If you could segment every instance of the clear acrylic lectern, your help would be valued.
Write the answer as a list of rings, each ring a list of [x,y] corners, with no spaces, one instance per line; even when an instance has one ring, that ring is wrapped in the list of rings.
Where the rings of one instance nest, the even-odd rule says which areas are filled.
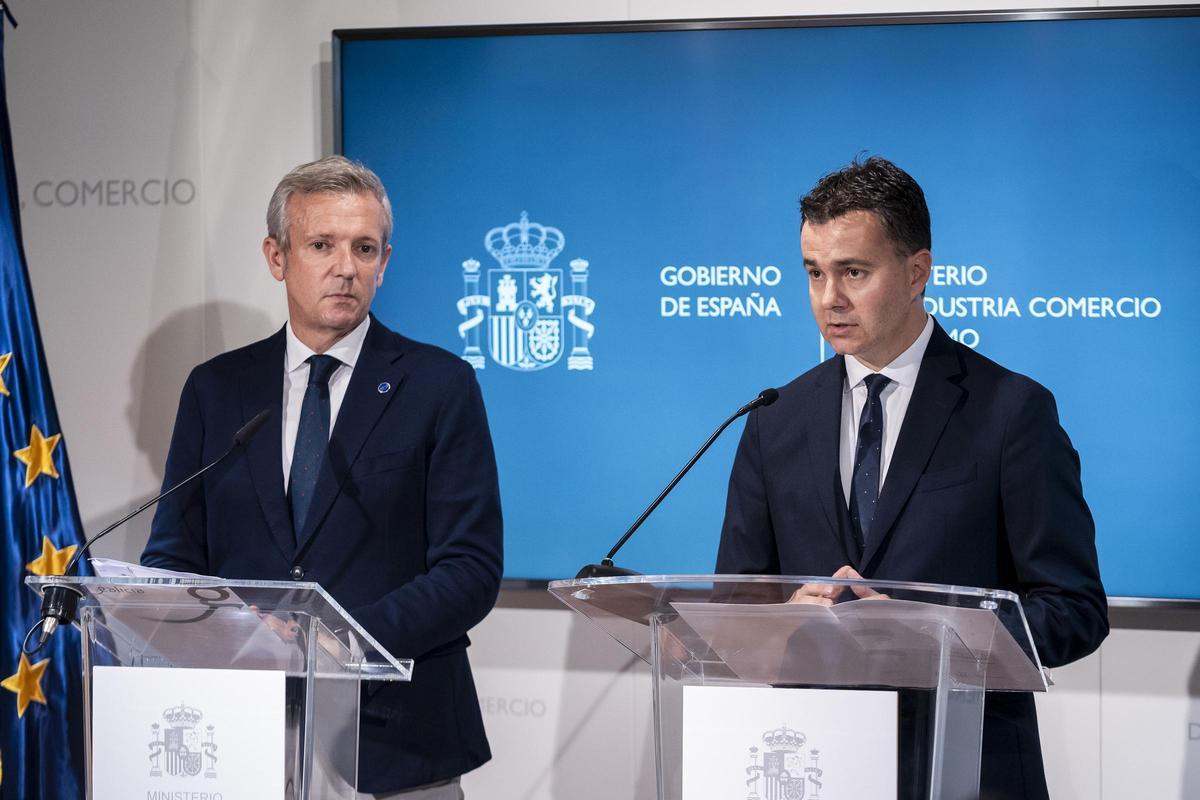
[[[1011,592],[939,585],[797,576],[627,576],[552,582],[549,591],[652,666],[658,789],[659,800],[685,800],[729,794],[705,789],[685,791],[685,752],[685,697],[692,687],[754,687],[853,690],[909,690],[896,695],[897,786],[893,797],[962,800],[978,797],[984,694],[989,691],[1046,691],[1047,685],[1019,599]],[[840,796],[815,766],[808,770],[798,751],[804,735],[787,727],[765,733],[740,781],[737,798],[807,798]],[[826,590],[834,596],[831,603],[788,602],[796,591]],[[855,754],[861,769],[870,769],[871,759]],[[857,720],[859,727],[869,726],[873,720]]]
[[[319,800],[356,797],[360,681],[408,681],[413,661],[392,657],[316,583],[235,581],[204,577],[158,578],[27,578],[27,583],[40,594],[50,583],[66,583],[82,592],[78,619],[83,651],[88,798],[107,800],[95,787],[97,762],[96,676],[112,668],[173,669],[171,677],[212,676],[211,670],[269,671],[277,674],[284,708],[250,709],[252,720],[260,713],[283,723],[282,744],[274,736],[283,776],[275,779],[287,800]],[[141,774],[141,760],[157,779],[154,791],[167,791],[163,796],[186,796],[198,786],[209,796],[238,796],[236,760],[243,757],[254,768],[253,747],[218,749],[213,743],[213,725],[197,724],[200,712],[174,696],[179,707],[169,706],[153,726],[157,738],[147,742],[147,731],[131,725],[127,736],[137,753],[138,773],[129,775],[129,788]],[[194,785],[182,785],[183,794],[170,794],[169,778],[194,776]],[[204,773],[215,774],[219,763],[222,781],[200,784]],[[115,708],[134,707],[136,698],[128,697]],[[220,732],[229,738],[228,724]]]

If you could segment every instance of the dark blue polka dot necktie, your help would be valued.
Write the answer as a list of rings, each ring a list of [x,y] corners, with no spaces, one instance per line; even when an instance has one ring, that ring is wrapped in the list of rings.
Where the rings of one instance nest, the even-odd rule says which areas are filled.
[[[297,537],[303,529],[321,467],[328,445],[330,425],[330,408],[329,379],[341,362],[332,356],[314,355],[307,359],[309,366],[309,378],[302,405],[294,448],[289,481],[289,487],[294,531]]]
[[[860,416],[849,507],[850,514],[861,545],[866,546],[880,488],[881,457],[884,419],[881,395],[885,387],[892,381],[882,374],[872,374],[863,378],[869,394]]]

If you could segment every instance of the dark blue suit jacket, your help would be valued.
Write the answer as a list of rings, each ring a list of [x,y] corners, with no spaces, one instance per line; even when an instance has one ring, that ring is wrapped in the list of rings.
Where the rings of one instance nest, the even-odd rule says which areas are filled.
[[[829,575],[845,564],[852,564],[867,578],[963,585],[1011,590],[1020,595],[1042,663],[1060,666],[1094,651],[1108,633],[1106,597],[1099,577],[1092,518],[1082,495],[1078,456],[1059,423],[1053,397],[1045,388],[953,341],[935,324],[872,522],[870,539],[860,551],[851,527],[839,472],[839,432],[845,364],[841,356],[828,360],[781,389],[778,402],[750,414],[734,462],[716,571],[720,573]],[[1034,705],[1030,694],[990,694],[986,703],[981,786],[984,797],[1043,798],[1046,792]]]
[[[416,659],[412,684],[368,684],[364,694],[360,742],[359,791],[378,792],[423,785],[462,774],[490,759],[490,753],[467,657],[467,631],[488,613],[497,597],[502,571],[502,525],[495,460],[480,391],[471,367],[451,353],[399,336],[372,319],[335,425],[304,530],[294,533],[282,475],[283,330],[267,339],[217,357],[193,370],[183,390],[163,484],[171,486],[226,450],[235,431],[265,407],[273,414],[243,453],[210,472],[192,491],[168,498],[158,507],[142,563],[230,578],[315,581],[322,585],[393,655]]]

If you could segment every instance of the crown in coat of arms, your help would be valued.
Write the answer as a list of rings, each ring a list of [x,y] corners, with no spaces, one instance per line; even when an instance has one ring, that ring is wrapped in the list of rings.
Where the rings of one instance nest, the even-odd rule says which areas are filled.
[[[189,707],[181,703],[179,706],[172,707],[163,711],[163,717],[172,727],[191,728],[198,724],[204,714],[199,710],[195,708]]]
[[[561,230],[529,221],[527,213],[523,211],[518,222],[491,229],[485,236],[485,246],[502,267],[545,267],[561,252],[565,244],[565,238]]]
[[[762,740],[768,747],[778,751],[795,752],[801,749],[806,744],[806,737],[802,732],[790,729],[786,725],[776,729],[764,732]]]

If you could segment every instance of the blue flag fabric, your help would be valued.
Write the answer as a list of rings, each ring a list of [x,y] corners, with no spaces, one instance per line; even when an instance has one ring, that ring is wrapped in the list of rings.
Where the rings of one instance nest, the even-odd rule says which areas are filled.
[[[66,452],[52,394],[32,298],[19,225],[19,205],[3,71],[3,25],[0,21],[0,298],[0,800],[68,800],[84,797],[80,640],[75,630],[60,630],[42,650],[30,658],[21,654],[22,639],[38,618],[40,600],[23,582],[28,575],[60,574],[81,540],[82,527],[75,502]]]

